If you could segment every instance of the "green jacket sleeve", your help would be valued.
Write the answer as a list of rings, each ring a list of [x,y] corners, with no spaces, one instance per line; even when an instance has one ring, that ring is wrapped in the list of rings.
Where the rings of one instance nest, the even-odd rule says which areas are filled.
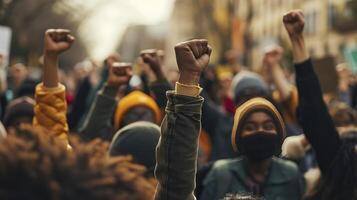
[[[105,140],[111,140],[113,133],[113,127],[111,122],[112,116],[118,103],[115,97],[118,89],[104,86],[97,94],[88,114],[86,117],[85,122],[82,127],[80,131],[82,138],[86,140],[92,140],[98,138]]]
[[[201,125],[201,110],[203,101],[203,97],[192,97],[177,95],[172,91],[168,91],[167,94],[168,102],[165,110],[166,114],[161,126],[161,136],[156,151],[157,163],[155,171],[155,175],[159,183],[157,189],[155,199],[158,200],[192,200],[196,199],[194,195],[197,157],[198,145],[198,141]]]

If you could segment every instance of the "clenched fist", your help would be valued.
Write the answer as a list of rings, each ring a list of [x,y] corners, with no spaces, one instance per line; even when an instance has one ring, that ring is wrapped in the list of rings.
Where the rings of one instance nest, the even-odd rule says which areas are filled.
[[[266,49],[263,61],[265,65],[267,65],[269,67],[274,67],[280,63],[283,55],[283,49],[279,46],[273,46]]]
[[[196,39],[180,43],[175,46],[175,51],[177,63],[180,73],[180,78],[179,82],[183,84],[193,85],[197,85],[202,71],[206,68],[209,63],[210,57],[212,50],[210,46],[208,45],[208,41],[203,39]]]
[[[291,11],[290,11],[283,16],[283,22],[286,29],[290,37],[292,37],[301,36],[303,31],[305,22],[304,20],[304,16],[301,10],[293,10]]]
[[[132,65],[131,63],[115,62],[109,65],[109,72],[107,82],[108,85],[113,87],[117,87],[119,88],[120,86],[128,84],[131,78],[133,73],[132,70]]]
[[[71,34],[70,36],[70,32],[69,30],[61,29],[50,29],[46,31],[44,39],[44,50],[46,54],[49,54],[58,55],[63,52],[69,49],[72,45],[75,39]]]
[[[150,68],[153,72],[155,74],[156,78],[160,80],[165,79],[164,74],[162,70],[162,60],[160,56],[163,54],[163,51],[154,49],[148,49],[140,52],[140,55],[142,59]]]

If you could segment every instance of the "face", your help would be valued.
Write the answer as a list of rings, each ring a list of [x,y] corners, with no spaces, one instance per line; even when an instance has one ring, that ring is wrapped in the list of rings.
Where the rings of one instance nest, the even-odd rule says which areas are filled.
[[[246,136],[251,135],[258,131],[263,131],[267,133],[273,134],[277,134],[277,132],[276,127],[272,118],[267,114],[263,112],[259,111],[260,112],[255,112],[251,114],[248,117],[244,125],[242,130],[241,137],[245,137]]]
[[[153,111],[146,107],[142,106],[138,106],[129,110],[123,117],[122,124],[121,122],[121,127],[123,127],[132,123],[139,121],[145,121],[155,123],[155,115]]]
[[[24,80],[25,78],[26,80],[27,74],[27,70],[25,66],[21,64],[16,64],[10,68],[10,71],[11,75],[13,78],[15,82],[20,82]]]

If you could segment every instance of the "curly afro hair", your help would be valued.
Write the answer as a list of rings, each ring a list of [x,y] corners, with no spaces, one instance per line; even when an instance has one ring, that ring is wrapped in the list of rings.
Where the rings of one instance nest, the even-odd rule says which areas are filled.
[[[120,157],[110,158],[107,154],[109,144],[100,140],[95,140],[89,143],[80,143],[78,139],[72,139],[71,143],[73,148],[69,150],[54,138],[42,133],[44,131],[27,126],[21,128],[17,135],[10,135],[0,143],[0,199],[7,200],[79,200],[83,199],[88,200],[144,200],[153,198],[156,184],[154,180],[150,180],[144,177],[145,167],[132,163],[130,157]]]

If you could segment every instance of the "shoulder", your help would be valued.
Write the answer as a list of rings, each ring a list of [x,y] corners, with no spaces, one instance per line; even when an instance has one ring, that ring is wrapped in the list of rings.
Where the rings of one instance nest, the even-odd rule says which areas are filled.
[[[205,180],[205,182],[215,181],[219,180],[220,181],[225,181],[223,180],[228,179],[231,177],[232,169],[235,168],[239,167],[242,160],[239,158],[235,159],[225,159],[216,161],[213,165]]]
[[[287,160],[286,160],[279,158],[274,157],[273,160],[273,170],[275,170],[287,178],[291,179],[296,178],[301,176],[298,167],[294,162]]]

